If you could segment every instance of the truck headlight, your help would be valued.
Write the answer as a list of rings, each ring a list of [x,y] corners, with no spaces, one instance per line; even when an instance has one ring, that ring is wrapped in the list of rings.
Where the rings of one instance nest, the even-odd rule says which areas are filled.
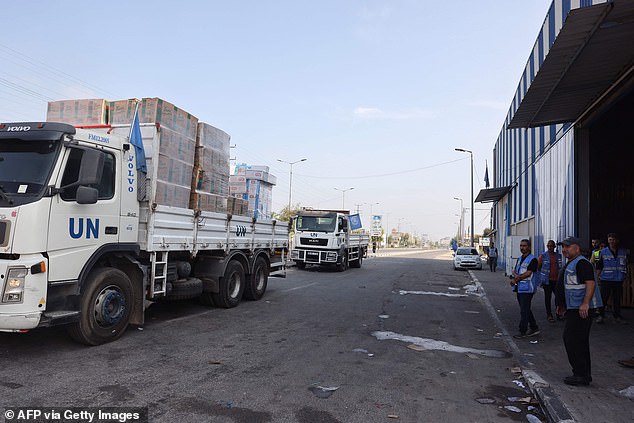
[[[24,287],[25,283],[25,278],[27,274],[27,268],[11,268],[8,272],[2,299],[2,302],[7,303],[21,303],[23,300]]]

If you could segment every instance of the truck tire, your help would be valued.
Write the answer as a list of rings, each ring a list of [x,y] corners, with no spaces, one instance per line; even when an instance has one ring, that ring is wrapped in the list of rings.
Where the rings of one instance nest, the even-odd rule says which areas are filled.
[[[363,257],[362,252],[360,252],[358,260],[353,260],[355,261],[350,262],[350,267],[353,268],[361,268],[362,266]]]
[[[261,299],[266,291],[270,269],[267,261],[262,257],[258,257],[255,262],[252,274],[248,282],[245,287],[244,294],[244,298],[248,300],[256,301]]]
[[[186,279],[180,279],[172,283],[172,289],[169,296],[169,300],[182,300],[196,298],[202,294],[203,290],[203,284],[201,279],[195,278],[188,278]]]
[[[294,262],[296,263],[296,267],[300,270],[304,270],[306,268],[306,264],[305,262],[301,262],[297,261],[299,262]]]
[[[133,293],[131,281],[125,273],[118,269],[112,268],[98,268],[93,270],[86,281],[85,287],[80,300],[80,320],[69,327],[69,334],[75,341],[88,345],[99,345],[116,340],[124,333],[129,323],[133,302]]]
[[[349,266],[348,259],[348,251],[346,250],[345,249],[342,255],[341,261],[342,262],[337,265],[337,271],[342,272],[348,269],[348,264]]]
[[[245,272],[241,263],[235,260],[231,260],[228,264],[225,270],[224,276],[219,280],[219,294],[212,293],[211,295],[215,306],[222,308],[232,308],[237,306],[241,298],[242,298],[245,287]]]

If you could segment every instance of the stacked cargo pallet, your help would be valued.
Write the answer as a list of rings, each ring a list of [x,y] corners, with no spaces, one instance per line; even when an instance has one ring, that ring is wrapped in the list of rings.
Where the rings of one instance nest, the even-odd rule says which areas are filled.
[[[143,98],[139,104],[139,122],[144,123],[159,123],[161,132],[160,141],[158,148],[158,171],[156,176],[157,182],[154,198],[157,204],[167,205],[184,208],[189,208],[190,193],[194,164],[198,119],[185,111],[166,101],[156,98]],[[110,114],[109,124],[131,124],[137,103],[136,99],[115,101],[109,102]]]
[[[230,176],[230,192],[232,196],[243,199],[247,201],[248,213],[258,220],[272,219],[272,189],[277,181],[275,176],[271,174],[268,166],[255,166],[244,164],[240,164],[235,167],[234,174]]]
[[[206,211],[247,215],[246,200],[238,200],[229,196],[229,144],[230,136],[223,131],[212,126],[198,121],[196,117],[172,104],[159,98],[144,98],[140,100],[134,99],[111,101],[100,99],[67,100],[48,103],[47,121],[65,122],[75,126],[119,125],[127,125],[131,124],[137,104],[139,108],[139,119],[141,123],[157,124],[160,129],[160,142],[155,153],[151,146],[146,146],[146,155],[158,161],[156,180],[156,191],[153,196],[155,203],[176,207],[198,209]]]
[[[196,150],[194,164],[194,177],[192,181],[190,203],[191,207],[203,210],[221,212],[228,212],[227,199],[229,192],[229,147],[230,136],[223,131],[205,123],[199,123],[196,139]]]

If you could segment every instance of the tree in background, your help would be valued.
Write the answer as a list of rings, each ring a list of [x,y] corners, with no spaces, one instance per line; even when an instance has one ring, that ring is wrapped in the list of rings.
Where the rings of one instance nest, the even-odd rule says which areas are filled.
[[[298,213],[301,208],[299,203],[290,208],[287,206],[283,208],[280,212],[273,212],[272,216],[274,220],[283,221],[288,222],[294,216]]]

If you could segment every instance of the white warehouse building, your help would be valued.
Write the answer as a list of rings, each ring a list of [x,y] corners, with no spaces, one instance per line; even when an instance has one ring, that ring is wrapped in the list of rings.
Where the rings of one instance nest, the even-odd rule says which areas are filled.
[[[529,57],[494,149],[493,188],[481,191],[475,201],[492,203],[491,225],[494,230],[493,238],[499,248],[501,268],[511,269],[519,252],[519,239],[531,238],[534,254],[543,252],[549,238],[557,241],[572,235],[582,238],[589,248],[591,238],[605,238],[608,232],[620,233],[622,245],[634,249],[634,47],[634,0],[553,0]]]

